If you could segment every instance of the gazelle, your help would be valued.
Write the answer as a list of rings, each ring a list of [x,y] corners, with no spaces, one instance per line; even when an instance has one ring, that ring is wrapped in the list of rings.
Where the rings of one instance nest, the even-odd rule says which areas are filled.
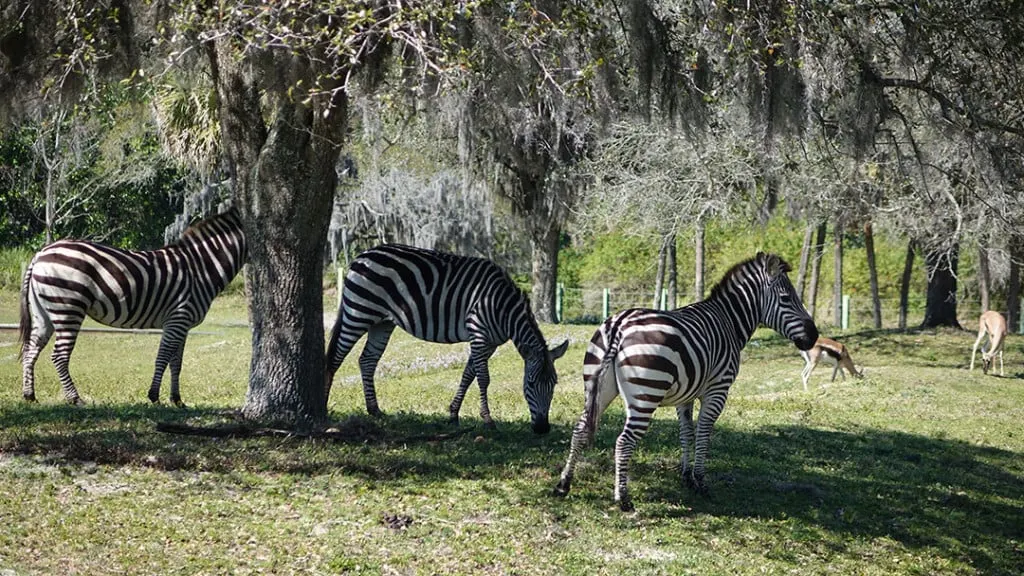
[[[863,377],[863,373],[857,370],[847,349],[841,342],[819,336],[813,348],[800,352],[806,363],[802,371],[802,376],[804,391],[808,388],[807,384],[811,373],[823,356],[826,362],[833,365],[832,381],[834,381],[837,373],[841,374],[845,380],[844,368],[858,378]]]
[[[1004,376],[1003,365],[1003,356],[1002,351],[1005,338],[1008,332],[1006,319],[998,312],[990,310],[983,313],[980,318],[978,336],[973,346],[970,370],[974,368],[976,353],[979,345],[987,333],[988,341],[982,347],[982,367],[983,371],[986,375],[992,364],[994,358],[998,353],[1000,364],[1000,376]]]

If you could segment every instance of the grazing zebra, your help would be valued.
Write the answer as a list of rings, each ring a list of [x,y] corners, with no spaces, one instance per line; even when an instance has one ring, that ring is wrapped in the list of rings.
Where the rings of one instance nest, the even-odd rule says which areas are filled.
[[[533,431],[540,434],[549,432],[548,413],[557,378],[553,362],[564,354],[568,340],[550,351],[533,315],[527,298],[503,269],[488,259],[462,256],[388,243],[363,252],[351,264],[343,284],[343,298],[327,349],[325,394],[329,394],[333,376],[360,337],[368,334],[359,362],[367,411],[374,416],[380,414],[374,387],[374,371],[396,325],[421,340],[442,343],[470,342],[470,354],[457,392],[449,408],[451,422],[457,423],[465,393],[475,377],[480,387],[480,415],[486,426],[493,426],[487,399],[489,381],[488,360],[498,347],[510,339],[525,362],[524,393],[530,411]]]
[[[628,467],[632,452],[649,427],[654,411],[660,406],[675,406],[680,422],[683,480],[693,489],[705,493],[705,464],[712,427],[723,409],[730,386],[737,375],[741,351],[761,322],[793,341],[801,351],[813,346],[819,334],[786,275],[791,267],[777,256],[760,253],[754,258],[740,263],[728,271],[707,300],[672,311],[629,309],[612,316],[595,332],[584,359],[585,409],[573,432],[569,456],[554,494],[563,496],[569,493],[575,464],[584,445],[592,441],[600,415],[617,395],[622,394],[627,414],[624,429],[616,441],[615,456],[616,476],[614,497],[623,511],[633,510],[628,490]],[[692,412],[695,399],[701,400],[695,440]],[[690,466],[690,446],[695,446],[693,462]]]
[[[91,242],[64,240],[50,244],[36,254],[29,266],[22,285],[19,337],[22,343],[23,395],[27,401],[35,401],[34,368],[38,356],[54,333],[56,337],[52,357],[67,403],[82,404],[69,372],[69,361],[82,323],[87,315],[100,323],[120,328],[163,328],[149,398],[154,403],[159,400],[159,390],[165,368],[170,364],[171,376],[170,400],[180,407],[179,376],[184,346],[188,331],[203,320],[213,299],[234,277],[243,265],[246,255],[245,239],[237,210],[231,210],[199,222],[186,230],[177,242],[153,251],[129,251]]]

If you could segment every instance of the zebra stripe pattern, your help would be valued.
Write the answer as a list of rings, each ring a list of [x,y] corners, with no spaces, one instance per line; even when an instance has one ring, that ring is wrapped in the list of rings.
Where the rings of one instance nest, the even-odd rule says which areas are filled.
[[[569,456],[554,494],[564,497],[570,490],[575,464],[583,447],[593,440],[599,417],[618,394],[623,396],[627,420],[615,446],[615,500],[625,512],[633,509],[628,490],[628,469],[632,453],[650,425],[654,411],[660,406],[675,406],[680,424],[683,481],[696,491],[706,494],[705,467],[712,427],[723,410],[727,395],[739,369],[740,353],[759,324],[764,323],[795,343],[800,350],[812,348],[819,334],[787,277],[790,266],[777,256],[762,253],[733,267],[713,290],[707,300],[672,311],[629,309],[608,318],[594,334],[584,359],[585,409],[574,430]],[[700,410],[695,432],[692,413],[694,401],[700,399]]]
[[[374,372],[396,325],[421,340],[442,343],[470,342],[470,354],[456,394],[449,407],[451,421],[456,424],[466,391],[475,378],[480,388],[480,415],[486,426],[493,426],[486,395],[489,383],[488,360],[499,345],[511,340],[525,362],[524,391],[535,433],[549,432],[548,413],[557,378],[553,362],[564,354],[568,341],[549,351],[532,312],[527,298],[502,268],[487,259],[462,256],[388,243],[363,252],[351,264],[344,281],[342,301],[327,349],[325,392],[328,396],[334,375],[356,342],[366,333],[367,337],[359,362],[367,411],[373,415],[381,414],[375,393]]]
[[[170,401],[181,407],[179,377],[184,346],[188,331],[203,320],[214,297],[227,286],[244,264],[246,248],[240,217],[235,209],[199,222],[186,230],[177,242],[154,251],[129,251],[91,242],[64,240],[53,243],[38,252],[29,265],[21,290],[21,317],[19,334],[23,367],[23,397],[35,402],[34,365],[51,336],[56,335],[52,357],[67,403],[82,403],[69,371],[69,361],[82,323],[87,315],[105,325],[128,329],[163,328],[149,398],[157,403],[163,373],[169,364],[171,375]]]

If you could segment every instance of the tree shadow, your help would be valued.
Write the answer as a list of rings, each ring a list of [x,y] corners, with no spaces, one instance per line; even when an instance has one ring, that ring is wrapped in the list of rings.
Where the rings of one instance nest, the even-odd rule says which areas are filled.
[[[680,453],[676,426],[656,426],[641,442],[644,455],[631,469],[631,489],[639,513],[649,522],[676,522],[678,518],[702,515],[771,519],[797,518],[820,529],[846,537],[891,538],[910,548],[930,548],[949,558],[968,562],[983,574],[1021,574],[1024,568],[1024,460],[1019,453],[952,440],[867,428],[846,432],[791,426],[768,427],[756,432],[736,431],[720,425],[714,430],[709,461],[709,496],[700,496],[684,488],[677,465]],[[604,425],[612,430],[598,435],[597,448],[588,450],[583,459],[591,464],[586,478],[577,474],[573,495],[597,506],[609,506],[614,478],[614,440],[621,428],[621,419]]]
[[[840,431],[781,426],[741,432],[719,424],[715,429],[709,464],[710,496],[702,497],[685,490],[678,475],[679,450],[676,425],[659,420],[642,442],[631,472],[631,486],[639,514],[647,523],[672,523],[700,515],[742,518],[796,519],[827,532],[853,538],[889,538],[911,548],[927,549],[953,560],[967,562],[982,573],[1020,574],[1024,559],[1020,544],[1024,539],[1024,461],[1018,453],[954,440],[867,428]],[[361,413],[339,414],[339,437],[328,439],[272,438],[210,438],[156,433],[157,420],[206,425],[233,421],[232,411],[212,406],[188,409],[132,404],[84,407],[21,405],[0,409],[0,453],[25,455],[41,464],[69,469],[89,465],[137,466],[169,471],[225,473],[346,474],[371,482],[424,489],[456,479],[499,480],[507,484],[494,498],[515,498],[524,505],[544,507],[563,517],[579,506],[609,507],[614,473],[613,446],[624,421],[621,414],[605,414],[595,446],[587,450],[568,501],[548,497],[567,454],[571,425],[555,424],[550,435],[536,436],[525,421],[499,422],[497,431],[483,427],[479,420],[465,418],[459,427],[448,424],[446,415],[392,414],[376,420]]]

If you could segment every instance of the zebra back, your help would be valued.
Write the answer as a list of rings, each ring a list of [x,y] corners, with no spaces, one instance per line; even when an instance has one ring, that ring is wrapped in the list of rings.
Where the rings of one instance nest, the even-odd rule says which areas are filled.
[[[49,315],[73,316],[86,314],[107,325],[129,328],[159,328],[173,311],[181,309],[182,320],[194,325],[204,317],[212,300],[234,277],[244,264],[246,246],[240,218],[236,210],[232,209],[192,225],[177,242],[152,251],[124,250],[93,242],[70,240],[58,241],[44,248],[34,257],[25,280],[23,302],[28,301],[28,292],[47,294]]]

